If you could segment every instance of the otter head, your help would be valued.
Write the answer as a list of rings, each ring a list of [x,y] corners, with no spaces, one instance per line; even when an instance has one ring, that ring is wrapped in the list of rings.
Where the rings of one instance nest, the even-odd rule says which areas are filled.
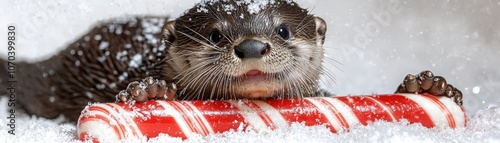
[[[295,3],[288,0],[275,0],[271,1],[262,1],[258,3],[252,3],[229,1],[205,1],[198,4],[176,20],[165,25],[163,29],[163,35],[168,47],[167,54],[170,58],[165,69],[180,89],[180,99],[223,99],[246,98],[293,97],[311,96],[318,92],[317,80],[322,71],[323,45],[326,29],[326,24],[321,18],[310,15],[306,9],[301,8]]]

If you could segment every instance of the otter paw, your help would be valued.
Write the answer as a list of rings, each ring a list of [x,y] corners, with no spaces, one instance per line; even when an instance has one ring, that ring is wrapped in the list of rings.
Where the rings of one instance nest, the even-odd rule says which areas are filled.
[[[173,100],[177,89],[175,84],[171,83],[172,84],[168,84],[163,80],[158,80],[151,77],[147,77],[140,82],[138,81],[131,82],[127,87],[127,89],[125,90],[120,91],[116,96],[116,100],[119,102],[129,102],[131,101],[144,102],[151,99],[164,100]]]
[[[432,72],[430,71],[424,71],[417,75],[414,75],[408,74],[398,88],[397,87],[396,93],[427,93],[438,96],[446,96],[452,98],[454,98],[454,102],[458,104],[458,105],[462,105],[462,95],[461,91],[457,89],[450,84],[447,84],[446,79],[440,76],[434,76]]]

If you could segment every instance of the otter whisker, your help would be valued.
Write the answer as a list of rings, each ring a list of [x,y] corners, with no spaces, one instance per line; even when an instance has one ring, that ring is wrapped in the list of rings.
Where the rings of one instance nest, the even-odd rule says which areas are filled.
[[[176,77],[181,76],[183,76],[178,80],[177,84],[185,85],[187,89],[188,88],[191,88],[189,87],[194,86],[193,81],[198,80],[199,80],[200,76],[203,76],[205,73],[202,72],[200,75],[200,69],[206,69],[206,68],[208,65],[213,63],[212,61],[217,59],[208,59],[205,61],[203,61],[198,64],[197,64],[178,74]],[[190,79],[190,81],[185,82],[186,79]],[[197,74],[199,75],[196,75]]]
[[[211,95],[212,96],[214,91],[213,88],[217,86],[218,85],[217,81],[220,79],[216,77],[220,77],[221,70],[213,67],[211,68],[208,69],[210,70],[206,70],[206,77],[208,77],[209,78],[204,80],[206,81],[203,83],[202,82],[202,87],[198,93],[199,96],[202,96],[202,92],[205,91],[205,88],[208,87],[209,83],[213,83],[213,84]],[[214,79],[216,80],[214,83]]]
[[[290,94],[290,90],[291,86],[287,80],[283,80],[284,78],[283,74],[279,74],[278,76],[279,76],[281,80],[279,80],[283,86],[284,84],[285,86],[285,88],[282,88],[281,93],[281,98],[285,98],[286,95],[288,94],[288,95]],[[287,92],[289,93],[286,93]]]
[[[184,35],[192,40],[193,40],[207,47],[213,48],[214,49],[218,51],[224,51],[224,49],[217,46],[218,45],[209,44],[205,42],[204,41],[197,38],[193,36],[183,32],[181,32],[180,31],[178,32]]]
[[[183,71],[174,77],[174,79],[176,79],[181,76],[184,76],[179,79],[178,83],[182,81],[190,75],[195,74],[197,70],[203,68],[209,64],[211,64],[211,62],[207,60],[208,61],[204,61],[198,64],[194,65]],[[183,68],[188,66],[187,65],[183,67]]]
[[[229,91],[232,90],[234,86],[231,85],[233,85],[232,83],[233,79],[234,79],[236,78],[233,78],[228,75],[224,75],[222,79],[223,79],[222,82],[223,89],[222,91],[224,100],[225,99],[236,99],[232,97],[234,97],[237,95],[233,95],[235,93],[233,89],[233,91]],[[237,78],[235,79],[237,80]],[[236,86],[238,86],[237,84]],[[232,92],[233,94],[231,94]]]
[[[334,82],[334,84],[336,84],[336,80],[335,76],[331,70],[330,68],[327,68],[323,66],[322,65],[323,69],[323,75],[327,76],[330,80]],[[334,65],[332,66],[335,67],[335,68],[340,70],[341,71],[343,70],[338,66],[335,64],[332,63],[342,64],[336,60],[333,59],[328,57],[324,57],[324,59],[331,61],[333,61],[333,63],[327,62],[323,62],[326,64]]]
[[[307,24],[314,22],[311,20],[307,20],[312,18],[312,16],[305,16],[305,17],[301,19],[301,20],[297,26],[295,28],[297,32],[297,33],[301,33],[303,30],[305,28],[309,25]]]
[[[193,92],[193,94],[197,93],[196,95],[196,99],[198,99],[204,94],[201,92],[205,91],[205,89],[208,85],[207,83],[211,81],[210,79],[214,76],[212,74],[214,69],[213,66],[207,66],[206,68],[202,69],[203,70],[199,72],[203,73],[198,77],[196,78],[200,80],[192,81],[192,83],[197,85],[199,86],[195,87],[197,92]],[[205,80],[202,80],[203,79]]]
[[[311,85],[307,83],[314,83],[317,81],[313,80],[317,78],[315,77],[311,77],[312,74],[306,74],[309,73],[313,73],[320,69],[318,69],[310,66],[306,64],[304,65],[294,64],[293,67],[298,67],[296,68],[302,67],[306,67],[305,70],[307,71],[303,72],[298,72],[300,73],[294,72],[295,73],[300,75],[294,75],[298,80],[295,81],[299,82],[303,84],[299,84],[301,89],[307,89],[307,90],[309,94],[314,87],[306,86],[304,85]],[[303,92],[301,92],[303,98]],[[293,62],[296,63],[301,63],[299,62]],[[304,59],[303,59],[301,60],[306,60]]]
[[[220,90],[215,90],[218,88],[216,87],[220,85],[220,83],[219,83],[222,78],[211,78],[211,83],[213,83],[212,90],[211,90],[209,99],[212,100],[215,95],[218,94],[219,94]],[[221,70],[217,70],[214,75],[211,76],[215,77],[219,77],[221,76],[220,72],[221,74]],[[214,81],[215,79],[215,83]]]
[[[211,83],[214,83],[211,91],[210,98],[208,99],[213,99],[216,94],[220,94],[221,90],[217,90],[218,85],[220,87],[222,81],[226,75],[223,74],[223,70],[222,69],[214,68],[213,70],[212,68],[213,74],[209,76],[211,76]],[[215,83],[214,81],[215,79]]]
[[[186,56],[199,55],[203,55],[214,56],[220,54],[222,54],[222,52],[214,51],[204,52],[206,51],[192,51],[194,52],[183,54],[181,55]]]
[[[296,80],[285,80],[289,82],[290,86],[289,91],[290,89],[290,91],[287,98],[291,98],[297,96],[296,94],[299,94],[300,91],[299,90],[297,87]],[[291,71],[294,70],[290,67],[285,67],[284,71],[288,77],[295,78],[296,78],[295,75],[293,75]]]
[[[198,75],[194,75],[193,79],[192,77],[190,82],[189,80],[188,82],[190,83],[185,86],[188,88],[197,88],[194,86],[196,86],[195,82],[196,82],[202,78],[202,76],[203,78],[205,74],[208,74],[203,72],[202,73],[198,73],[201,71],[197,71],[195,72],[199,74]],[[203,68],[206,69],[206,67]]]
[[[231,78],[230,76],[226,76],[225,82],[224,83],[226,87],[229,87],[225,93],[224,91],[224,95],[223,97],[229,96],[228,100],[229,99],[235,99],[237,98],[236,96],[238,95],[231,95],[231,93],[236,93],[236,87],[240,86],[241,80],[240,78]],[[237,69],[234,67],[232,67],[228,70],[233,70],[233,71]],[[235,86],[231,86],[231,85],[235,84],[236,84]],[[233,79],[235,80],[232,80]]]

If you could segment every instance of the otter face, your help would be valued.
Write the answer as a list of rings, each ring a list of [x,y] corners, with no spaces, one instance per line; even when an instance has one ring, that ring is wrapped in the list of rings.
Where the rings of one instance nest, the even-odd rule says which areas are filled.
[[[295,97],[313,96],[319,89],[317,82],[322,71],[323,50],[322,46],[326,30],[326,23],[320,18],[309,15],[307,10],[300,8],[296,3],[283,0],[277,0],[264,4],[248,4],[244,2],[217,2],[207,1],[197,5],[182,16],[164,26],[163,33],[166,42],[169,47],[168,52],[170,59],[168,68],[174,68],[166,71],[175,73],[173,78],[181,90],[181,98],[188,99],[223,99],[246,98]]]

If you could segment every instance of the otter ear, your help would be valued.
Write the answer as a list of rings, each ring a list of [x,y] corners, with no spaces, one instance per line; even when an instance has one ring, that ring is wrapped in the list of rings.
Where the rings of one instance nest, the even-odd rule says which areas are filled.
[[[315,24],[316,26],[316,30],[317,36],[321,37],[321,43],[323,44],[325,39],[325,35],[327,30],[327,26],[325,21],[322,18],[318,17],[314,17]]]
[[[162,34],[163,38],[167,44],[172,44],[177,38],[175,31],[175,21],[170,21],[166,23],[162,28]]]

